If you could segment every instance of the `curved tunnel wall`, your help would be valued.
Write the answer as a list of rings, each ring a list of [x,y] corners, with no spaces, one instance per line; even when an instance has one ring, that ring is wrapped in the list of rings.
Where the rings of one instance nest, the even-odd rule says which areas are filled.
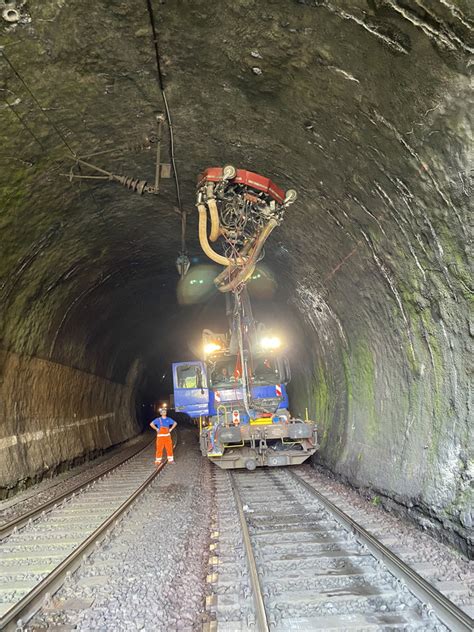
[[[329,0],[322,2],[274,0],[266,5],[249,0],[244,3],[223,2],[218,14],[201,0],[182,10],[166,4],[156,5],[165,82],[173,118],[180,180],[186,207],[192,209],[195,177],[205,165],[231,163],[271,175],[282,187],[296,187],[300,196],[268,243],[266,261],[280,282],[276,301],[294,333],[292,399],[294,412],[302,414],[307,406],[320,425],[321,449],[316,459],[361,487],[369,487],[425,514],[426,523],[451,528],[465,539],[472,522],[469,482],[473,474],[468,380],[472,338],[469,322],[469,151],[471,141],[468,59],[472,47],[473,19],[467,2]],[[15,70],[2,59],[2,257],[3,435],[7,466],[0,484],[8,485],[94,447],[105,447],[138,432],[133,400],[157,361],[150,352],[159,337],[183,336],[174,317],[179,228],[172,182],[164,180],[161,195],[141,198],[113,184],[71,183],[61,175],[72,167],[66,143],[82,155],[124,144],[132,146],[154,131],[154,117],[162,102],[155,78],[146,12],[119,2],[89,7],[46,1],[17,25],[2,26],[4,49]],[[153,177],[153,152],[132,150],[95,159],[100,165],[119,173]],[[196,216],[189,213],[188,251],[198,255]],[[53,437],[41,451],[32,435],[62,426]],[[28,83],[47,113],[40,111],[19,76]],[[80,431],[73,423],[100,417]]]

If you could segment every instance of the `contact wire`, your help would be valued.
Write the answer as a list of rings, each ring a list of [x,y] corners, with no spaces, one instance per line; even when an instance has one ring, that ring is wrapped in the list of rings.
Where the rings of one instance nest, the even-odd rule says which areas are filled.
[[[45,110],[41,105],[39,101],[27,83],[6,54],[4,50],[1,50],[2,55],[5,60],[12,70],[16,76],[23,85],[39,109],[48,121],[58,136],[62,141],[65,146],[67,147],[71,154],[75,157],[76,155],[64,136],[55,123],[49,116]]]
[[[154,13],[151,0],[146,0],[146,2],[153,39],[158,80],[158,84],[161,91],[170,134],[170,154],[174,177],[177,201],[180,212],[184,213],[182,205],[179,181],[175,158],[174,141],[174,132],[172,123],[170,110],[165,90],[161,66],[158,41],[158,35],[156,30]]]

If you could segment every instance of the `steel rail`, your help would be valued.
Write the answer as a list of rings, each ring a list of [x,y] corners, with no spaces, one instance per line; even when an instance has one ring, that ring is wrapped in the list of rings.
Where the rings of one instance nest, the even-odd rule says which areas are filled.
[[[334,517],[344,526],[358,536],[364,546],[378,559],[382,561],[393,574],[404,582],[410,590],[421,602],[429,604],[436,616],[451,630],[455,632],[471,632],[474,628],[474,620],[446,597],[370,533],[317,490],[309,483],[293,472],[288,470],[292,477],[300,483],[317,498]]]
[[[83,557],[91,553],[94,546],[107,536],[106,531],[130,506],[134,501],[150,484],[167,463],[163,463],[155,469],[152,473],[113,513],[44,579],[29,593],[18,602],[0,621],[0,630],[11,631],[22,630],[25,624],[40,608],[46,592],[53,594],[60,588],[67,574],[77,569],[83,561]]]
[[[233,474],[229,472],[231,485],[238,512],[239,518],[248,565],[252,590],[252,594],[256,611],[257,625],[259,632],[269,632],[269,626],[263,598],[262,590],[258,574],[257,567],[254,555],[249,532],[244,512],[241,498],[235,482]]]
[[[7,522],[0,526],[0,541],[11,534],[14,529],[22,527],[31,520],[46,511],[51,510],[60,502],[74,494],[94,481],[99,479],[136,456],[148,447],[153,439],[144,446],[138,448],[131,454],[118,463],[107,468],[99,474],[92,475],[87,479],[71,489],[56,496],[52,499],[38,506],[27,511],[21,515]],[[61,484],[61,482],[53,486],[54,487]],[[23,501],[19,501],[19,504]]]

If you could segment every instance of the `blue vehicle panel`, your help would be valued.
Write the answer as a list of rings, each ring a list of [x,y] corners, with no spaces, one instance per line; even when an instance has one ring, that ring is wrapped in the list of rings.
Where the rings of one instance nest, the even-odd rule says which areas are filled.
[[[217,407],[221,404],[225,404],[234,401],[243,401],[243,388],[210,389],[209,394],[209,415],[217,415]],[[253,400],[274,398],[279,397],[276,385],[266,385],[262,386],[255,386],[251,388],[252,396]],[[281,390],[281,398],[278,408],[288,408],[289,404],[285,384],[277,385]],[[216,401],[215,391],[218,391],[218,401]]]
[[[207,387],[207,378],[205,366],[201,361],[192,361],[186,362],[173,363],[173,378],[175,410],[181,412],[185,412],[193,418],[209,415],[209,390]]]
[[[217,415],[218,405],[224,405],[234,402],[243,402],[243,387],[229,388],[208,388],[206,367],[204,363],[199,361],[173,363],[173,378],[175,410],[181,412],[185,412],[193,418],[197,418],[201,416],[212,416]],[[289,404],[285,384],[271,385],[251,386],[252,400],[281,398],[278,409],[288,409]],[[248,422],[248,417],[244,414],[241,418],[242,423]]]

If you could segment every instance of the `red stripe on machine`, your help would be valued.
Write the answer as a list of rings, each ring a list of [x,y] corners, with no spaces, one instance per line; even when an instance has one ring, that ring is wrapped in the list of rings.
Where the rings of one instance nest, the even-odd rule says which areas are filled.
[[[275,388],[276,392],[276,396],[278,397],[282,397],[282,390],[281,385],[276,385]]]

